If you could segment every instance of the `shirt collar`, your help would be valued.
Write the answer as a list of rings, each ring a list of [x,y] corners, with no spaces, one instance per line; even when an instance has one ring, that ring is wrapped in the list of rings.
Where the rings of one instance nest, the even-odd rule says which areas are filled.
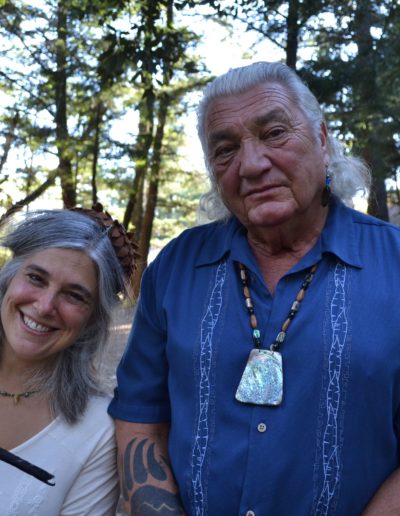
[[[321,254],[326,253],[332,253],[343,262],[351,266],[362,268],[362,262],[360,256],[356,230],[355,216],[357,212],[347,207],[340,201],[334,198],[331,203],[327,221],[322,233],[320,240],[320,250]]]
[[[235,237],[241,235],[245,237],[245,229],[233,215],[226,221],[219,221],[210,224],[210,231],[206,232],[207,239],[201,249],[196,260],[195,266],[209,265],[210,264],[219,262],[225,255],[231,252]]]
[[[338,199],[333,198],[330,204],[327,220],[320,238],[316,244],[310,251],[293,269],[308,267],[320,260],[324,253],[331,253],[348,265],[363,268],[356,239],[354,210],[348,208]],[[252,254],[248,245],[240,245],[243,239],[247,241],[245,229],[234,216],[225,221],[210,223],[211,231],[206,233],[208,240],[212,241],[212,245],[203,245],[195,265],[200,266],[219,262],[225,256],[231,252],[235,260],[244,260]]]

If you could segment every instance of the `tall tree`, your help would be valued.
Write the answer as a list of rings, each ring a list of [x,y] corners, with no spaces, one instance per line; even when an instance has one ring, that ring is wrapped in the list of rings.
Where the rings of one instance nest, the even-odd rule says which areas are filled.
[[[99,131],[106,111],[112,104],[112,93],[103,90],[97,70],[97,57],[103,48],[102,32],[99,28],[100,20],[109,21],[118,11],[118,0],[107,1],[103,0],[77,2],[73,0],[50,0],[29,5],[21,0],[5,1],[0,15],[0,38],[9,45],[0,53],[2,60],[2,69],[0,73],[0,89],[8,100],[10,107],[19,110],[19,122],[15,129],[16,139],[33,155],[42,156],[41,164],[34,171],[37,178],[31,185],[33,189],[47,183],[48,174],[53,175],[53,168],[57,169],[57,176],[60,180],[64,205],[68,207],[76,204],[78,197],[79,179],[91,170],[93,185],[99,157],[100,139]],[[50,167],[45,166],[50,160],[53,164],[56,155],[58,163]],[[93,111],[93,99],[97,99],[97,108]]]
[[[399,110],[396,99],[399,92],[398,70],[399,62],[398,54],[399,48],[398,29],[400,21],[400,7],[389,1],[358,0],[352,3],[338,2],[329,8],[337,23],[337,30],[320,28],[316,40],[319,49],[315,60],[304,64],[301,72],[330,112],[332,124],[345,139],[348,145],[365,159],[371,167],[373,176],[372,190],[369,200],[368,212],[380,218],[388,220],[385,179],[392,176],[399,165],[398,146],[395,135],[399,133]]]
[[[67,38],[67,6],[65,0],[59,0],[56,9],[56,32],[55,55],[56,69],[50,75],[54,92],[55,110],[56,137],[55,141],[57,149],[59,162],[58,169],[62,189],[64,206],[69,208],[75,206],[76,202],[76,191],[74,181],[72,174],[72,167],[70,155],[70,137],[68,132],[67,117],[67,81],[68,77],[67,62],[68,43]]]
[[[157,206],[160,177],[168,172],[162,168],[165,163],[163,159],[164,134],[166,125],[171,121],[170,114],[176,115],[174,108],[186,92],[202,83],[201,74],[198,69],[196,61],[189,50],[198,38],[184,27],[175,26],[174,17],[174,0],[164,0],[156,2],[147,0],[135,3],[136,11],[129,33],[112,30],[107,37],[109,45],[101,57],[102,71],[105,82],[112,82],[131,70],[132,82],[140,97],[137,104],[138,120],[138,130],[135,142],[131,150],[131,155],[135,165],[134,175],[128,194],[128,201],[124,216],[124,225],[132,224],[139,240],[139,251],[143,258],[138,277],[146,264],[146,259],[149,249],[155,211]]]
[[[295,70],[299,60],[299,51],[307,46],[307,40],[306,35],[314,32],[314,20],[321,12],[324,0],[239,0],[234,3],[228,5],[224,2],[213,2],[218,11],[219,16],[237,19],[243,23],[247,30],[259,34],[259,40],[267,39],[284,53],[286,64]]]
[[[354,15],[354,40],[358,48],[355,63],[356,68],[361,77],[368,78],[368,82],[364,80],[353,82],[354,97],[358,105],[362,107],[365,118],[363,126],[358,125],[358,130],[355,135],[359,142],[365,141],[362,151],[364,157],[374,171],[372,187],[372,194],[369,199],[369,213],[388,221],[388,214],[386,198],[385,177],[388,173],[385,169],[381,136],[375,129],[383,122],[382,117],[385,110],[378,84],[378,65],[377,60],[378,56],[374,48],[374,42],[371,32],[374,26],[374,16],[371,0],[358,0]]]

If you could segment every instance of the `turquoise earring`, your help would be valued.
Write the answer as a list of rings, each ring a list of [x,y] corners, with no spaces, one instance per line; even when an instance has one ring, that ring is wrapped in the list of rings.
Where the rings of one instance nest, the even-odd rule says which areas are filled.
[[[328,205],[331,194],[331,186],[330,188],[331,183],[331,179],[328,168],[327,166],[326,168],[325,185],[322,194],[321,205],[324,207]]]

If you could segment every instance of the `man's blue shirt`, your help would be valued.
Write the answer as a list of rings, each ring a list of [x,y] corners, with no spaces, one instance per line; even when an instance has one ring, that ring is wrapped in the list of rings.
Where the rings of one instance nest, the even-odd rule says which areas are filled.
[[[399,465],[398,433],[400,397],[400,229],[333,202],[326,225],[318,242],[279,282],[273,297],[269,292],[246,238],[246,232],[236,219],[190,229],[166,246],[145,273],[136,314],[127,349],[118,368],[118,388],[109,409],[112,416],[123,420],[146,423],[170,421],[170,457],[186,512],[195,515],[244,515],[252,510],[257,516],[338,515],[358,515],[385,478]],[[284,388],[282,405],[275,407],[245,405],[235,400],[235,393],[253,344],[252,334],[237,265],[238,260],[249,269],[251,293],[264,347],[268,349],[281,328],[309,267],[318,262],[319,267],[282,346]]]

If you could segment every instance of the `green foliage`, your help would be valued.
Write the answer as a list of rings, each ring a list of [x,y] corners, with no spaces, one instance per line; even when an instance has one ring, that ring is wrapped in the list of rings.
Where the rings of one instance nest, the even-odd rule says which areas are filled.
[[[203,172],[193,171],[185,171],[180,168],[174,171],[170,171],[170,175],[173,179],[165,182],[162,187],[157,206],[153,229],[152,244],[153,248],[158,249],[162,248],[170,239],[176,236],[186,228],[196,226],[196,218],[198,202],[201,195],[205,190],[204,186],[207,180]]]
[[[373,2],[368,0],[360,0],[356,2],[337,2],[326,7],[326,11],[334,17],[336,27],[319,27],[315,37],[316,52],[313,60],[304,63],[301,72],[306,81],[331,113],[331,125],[341,133],[352,150],[364,157],[372,168],[374,183],[383,193],[384,187],[378,187],[385,179],[394,176],[400,165],[399,146],[397,136],[400,132],[400,112],[397,100],[400,92],[399,70],[400,62],[399,56],[400,44],[398,36],[400,25],[400,6],[390,1]],[[385,199],[380,199],[380,208],[377,204],[370,206],[372,213],[385,219]]]
[[[22,0],[0,0],[0,61],[0,137],[5,149],[7,141],[18,156],[17,162],[4,158],[0,168],[0,207],[3,211],[22,197],[40,189],[63,158],[70,163],[77,203],[90,205],[96,196],[122,221],[130,209],[128,222],[141,230],[151,195],[156,194],[153,228],[153,246],[160,246],[182,229],[194,224],[197,200],[205,188],[205,179],[199,171],[186,170],[179,157],[184,133],[180,120],[187,110],[187,93],[202,87],[210,79],[204,64],[199,59],[195,47],[206,34],[196,34],[197,24],[183,25],[182,15],[203,12],[229,31],[233,20],[239,20],[247,30],[285,50],[288,64],[295,66],[325,107],[331,128],[343,137],[349,148],[365,154],[369,147],[374,149],[375,176],[396,178],[399,169],[400,117],[398,100],[400,85],[400,6],[390,0],[320,1],[240,0],[234,2],[195,0],[45,0],[30,4]],[[66,121],[64,134],[60,134],[59,100],[62,96],[62,74],[66,80]],[[60,30],[60,12],[65,15],[65,25]],[[65,65],[59,65],[60,54],[65,57]]]
[[[11,253],[6,249],[4,248],[0,248],[0,270],[10,258],[11,257]]]

